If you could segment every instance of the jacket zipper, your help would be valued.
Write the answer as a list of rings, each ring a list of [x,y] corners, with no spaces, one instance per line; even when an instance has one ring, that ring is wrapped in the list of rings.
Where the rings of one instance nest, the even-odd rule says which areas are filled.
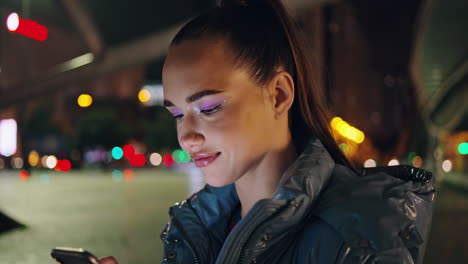
[[[264,234],[264,228],[269,222],[267,218],[263,223],[261,223],[253,234],[251,234],[244,244],[241,250],[239,260],[240,258],[239,264],[248,263],[249,263],[246,249],[251,248],[254,246],[252,241],[254,241],[255,243],[256,239],[254,238],[258,238],[263,232]]]
[[[262,233],[263,233],[263,228],[266,224],[267,223],[262,223],[257,229],[256,227],[257,231],[256,231],[252,234],[250,236],[246,241],[240,252],[240,258],[239,256],[240,261],[239,262],[240,264],[244,263],[248,263],[247,256],[247,252],[246,248],[251,248],[250,245],[252,240],[257,237]]]
[[[188,236],[185,232],[182,227],[177,221],[173,215],[171,211],[170,213],[170,216],[174,224],[177,229],[181,234],[183,238],[184,243],[184,245],[185,243],[192,253],[193,256],[195,260],[195,264],[200,264],[199,259],[192,245],[193,245],[189,239],[188,240]]]
[[[227,253],[224,258],[223,261],[228,261],[232,258],[234,253],[238,247],[235,246],[239,245],[244,245],[246,240],[248,240],[250,236],[246,238],[239,242],[239,238],[242,237],[241,234],[244,234],[249,232],[244,229],[243,229],[234,234],[233,238],[230,239],[230,241],[237,241],[237,243],[233,245],[231,244],[222,246],[229,248]],[[253,221],[258,220],[256,219],[261,218],[262,214],[261,214],[263,207],[261,208],[257,208],[257,209],[254,216],[253,214],[249,220],[248,218],[248,222],[250,222],[248,226],[245,227],[250,227],[255,226],[257,225],[251,221]],[[239,257],[242,253],[243,246],[240,246]],[[256,229],[251,230],[254,231],[254,230]]]
[[[251,243],[252,239],[256,237],[263,232],[263,228],[268,222],[267,220],[273,215],[279,212],[278,211],[265,218],[262,213],[264,208],[268,205],[264,205],[261,207],[256,209],[255,214],[249,220],[248,218],[249,226],[258,226],[253,229],[247,237],[247,238],[243,239],[235,244],[240,245],[239,255],[237,263],[247,263],[246,245]],[[237,239],[231,239],[232,242],[239,239],[241,233],[249,233],[247,232],[241,232],[245,230],[240,230],[236,235]],[[232,259],[232,253],[228,255],[227,254],[225,259],[227,260],[231,257]],[[282,206],[280,206],[275,209],[279,210]],[[236,251],[233,249],[228,251],[231,252]],[[254,223],[259,221],[259,224]]]
[[[265,219],[247,239],[245,243],[243,245],[240,252],[240,258],[239,256],[240,261],[238,262],[239,264],[248,263],[247,249],[250,248],[254,248],[252,247],[256,245],[251,245],[253,240],[255,242],[258,237],[263,233],[264,233],[264,227],[269,223],[268,219]],[[275,215],[282,209],[280,209],[273,215]]]

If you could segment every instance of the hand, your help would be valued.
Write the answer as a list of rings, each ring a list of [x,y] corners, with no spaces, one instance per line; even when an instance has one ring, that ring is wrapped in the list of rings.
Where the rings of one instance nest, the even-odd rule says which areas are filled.
[[[102,264],[118,264],[117,260],[114,257],[110,256],[108,257],[106,257],[99,260],[99,263]]]

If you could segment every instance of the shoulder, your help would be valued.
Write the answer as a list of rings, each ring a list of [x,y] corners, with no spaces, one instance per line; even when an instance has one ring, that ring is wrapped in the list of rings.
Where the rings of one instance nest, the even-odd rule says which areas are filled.
[[[368,171],[364,171],[363,175],[359,176],[345,167],[337,165],[327,187],[322,193],[311,215],[322,221],[313,221],[306,226],[306,230],[315,231],[320,224],[320,229],[328,230],[330,237],[338,238],[335,243],[341,242],[340,247],[344,248],[354,254],[363,255],[393,254],[401,249],[400,254],[407,254],[401,258],[410,256],[416,260],[420,260],[423,253],[432,216],[432,202],[434,198],[434,189],[432,185],[432,175],[428,172],[407,166],[401,166],[378,168]]]
[[[395,247],[379,250],[372,248],[367,240],[363,238],[356,243],[347,241],[342,232],[320,218],[312,217],[309,222],[305,227],[298,240],[295,257],[295,263],[307,264],[318,263],[362,264],[367,263],[392,263],[407,264],[422,263],[422,261],[416,261],[411,250],[405,247]]]

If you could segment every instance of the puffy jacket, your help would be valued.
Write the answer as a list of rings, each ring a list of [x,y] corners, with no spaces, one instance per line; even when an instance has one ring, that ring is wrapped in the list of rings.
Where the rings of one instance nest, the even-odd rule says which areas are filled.
[[[233,184],[218,189],[207,185],[203,189],[186,200],[170,208],[169,213],[171,219],[161,234],[164,247],[164,258],[162,263],[218,263],[222,264],[245,263],[422,263],[432,216],[432,204],[435,194],[431,173],[408,166],[387,167],[367,169],[360,176],[342,165],[336,164],[318,140],[312,140],[305,150],[283,175],[279,186],[272,198],[258,201],[248,213],[229,234],[228,226],[234,212],[239,205],[239,200]]]

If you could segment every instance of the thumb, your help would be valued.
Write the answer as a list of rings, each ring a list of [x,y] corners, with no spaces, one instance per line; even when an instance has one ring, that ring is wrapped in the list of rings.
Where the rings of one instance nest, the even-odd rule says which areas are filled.
[[[118,264],[117,260],[114,257],[110,256],[108,257],[106,257],[99,260],[99,263],[102,264]]]

